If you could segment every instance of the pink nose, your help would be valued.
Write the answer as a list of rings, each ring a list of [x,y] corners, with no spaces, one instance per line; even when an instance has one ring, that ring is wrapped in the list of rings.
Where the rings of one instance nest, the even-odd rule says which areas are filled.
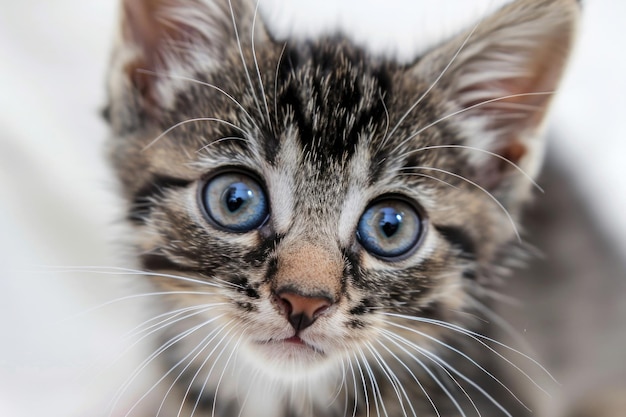
[[[331,306],[332,302],[329,298],[320,296],[314,297],[303,296],[290,291],[282,291],[276,295],[280,305],[281,309],[287,318],[289,322],[296,331],[301,331],[313,324],[317,318],[321,315]]]

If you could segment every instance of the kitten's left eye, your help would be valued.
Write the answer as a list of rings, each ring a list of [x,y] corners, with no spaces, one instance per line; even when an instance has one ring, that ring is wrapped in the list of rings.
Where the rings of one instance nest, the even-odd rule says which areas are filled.
[[[384,258],[393,258],[401,256],[411,251],[418,243],[422,234],[422,221],[417,211],[412,205],[401,199],[386,199],[375,202],[364,212],[358,224],[357,231],[357,237],[362,246],[373,255]]]
[[[207,215],[215,224],[233,232],[247,232],[257,228],[264,224],[269,214],[268,204],[265,192],[259,183],[250,176],[242,173],[231,172],[217,175],[210,180],[203,189],[201,195],[201,202]]]

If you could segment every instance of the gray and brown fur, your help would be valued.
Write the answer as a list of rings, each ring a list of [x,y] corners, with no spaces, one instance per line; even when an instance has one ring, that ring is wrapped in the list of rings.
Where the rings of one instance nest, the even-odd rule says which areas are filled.
[[[477,415],[472,401],[483,416],[526,416],[528,412],[507,389],[516,390],[499,369],[511,367],[472,334],[456,331],[454,326],[489,336],[491,331],[474,306],[491,302],[486,295],[498,283],[508,259],[515,254],[517,220],[533,184],[514,164],[534,177],[541,161],[540,127],[570,49],[579,9],[574,0],[518,0],[487,18],[473,29],[441,43],[407,66],[372,56],[338,36],[304,42],[274,41],[250,2],[227,0],[123,1],[122,28],[112,61],[107,116],[113,132],[109,147],[126,199],[140,266],[148,272],[183,276],[197,281],[151,276],[159,291],[199,291],[205,294],[171,294],[163,304],[170,310],[208,303],[217,303],[203,314],[190,317],[164,332],[164,342],[208,319],[212,322],[169,348],[164,370],[187,358],[162,385],[166,388],[176,379],[176,389],[168,395],[167,415],[175,415],[182,401],[187,414],[220,416],[283,416],[406,415],[433,416]],[[234,168],[253,173],[265,188],[270,202],[270,220],[257,230],[237,235],[214,227],[203,216],[196,197],[207,178],[221,170]],[[401,195],[420,208],[426,230],[418,248],[400,259],[381,260],[365,252],[354,235],[359,218],[371,202],[382,195]],[[275,294],[286,288],[304,297],[326,297],[331,305],[302,335],[317,353],[288,363],[255,346],[294,336]],[[213,333],[204,355],[188,355]],[[415,348],[390,337],[391,333],[417,344]]]

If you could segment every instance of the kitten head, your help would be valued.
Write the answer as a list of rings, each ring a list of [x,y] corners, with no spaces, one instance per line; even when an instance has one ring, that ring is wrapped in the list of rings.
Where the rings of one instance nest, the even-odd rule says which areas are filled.
[[[171,302],[182,307],[198,307],[198,318],[224,334],[243,351],[264,355],[271,366],[314,364],[362,351],[377,340],[396,352],[397,336],[427,344],[426,335],[436,331],[435,321],[463,323],[477,289],[491,283],[494,267],[510,242],[518,239],[516,222],[523,202],[527,200],[541,157],[540,130],[571,45],[579,7],[574,0],[520,0],[510,4],[467,31],[434,47],[409,66],[373,57],[338,36],[309,42],[279,41],[272,39],[252,1],[199,0],[123,1],[121,32],[113,57],[109,86],[112,160],[120,176],[142,266],[164,290],[172,290]]]

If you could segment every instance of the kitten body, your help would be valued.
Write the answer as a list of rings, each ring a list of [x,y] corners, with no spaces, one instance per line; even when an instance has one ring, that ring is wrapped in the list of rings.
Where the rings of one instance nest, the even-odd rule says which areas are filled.
[[[503,370],[514,368],[499,352],[517,355],[491,339],[491,324],[479,317],[517,247],[519,214],[530,193],[541,159],[541,126],[572,42],[579,7],[574,0],[518,0],[466,31],[434,47],[409,65],[370,55],[340,36],[307,41],[274,40],[251,1],[123,1],[120,37],[113,55],[107,115],[112,128],[111,155],[128,202],[128,216],[140,266],[161,296],[165,324],[154,356],[163,366],[163,379],[154,383],[159,398],[145,415],[284,416],[455,415],[527,415],[520,395]]]

